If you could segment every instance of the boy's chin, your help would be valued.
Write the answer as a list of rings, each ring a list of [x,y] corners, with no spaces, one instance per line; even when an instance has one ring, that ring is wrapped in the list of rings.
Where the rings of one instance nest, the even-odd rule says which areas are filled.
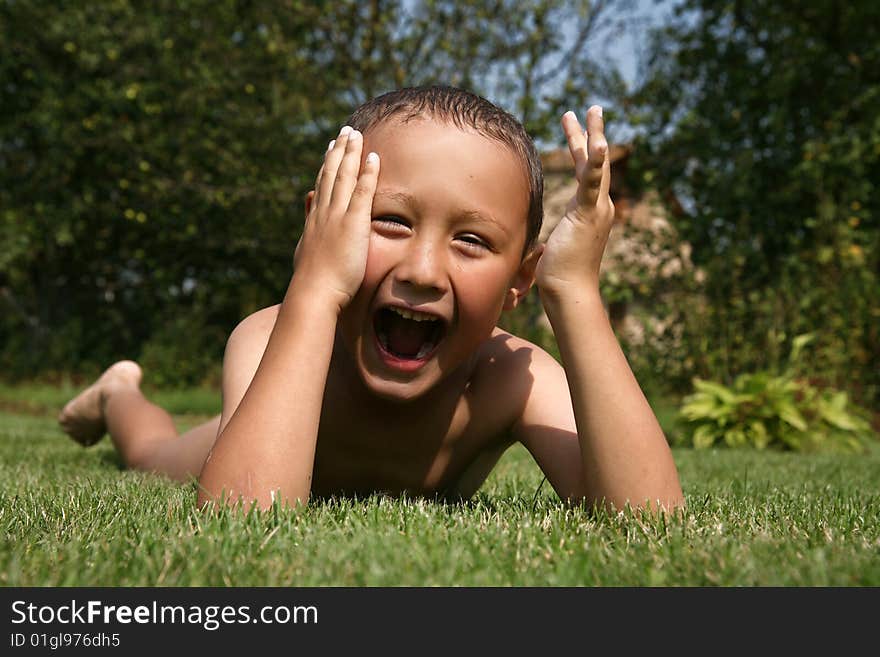
[[[403,403],[412,402],[424,397],[437,388],[447,377],[450,368],[442,366],[438,358],[444,358],[438,349],[422,364],[414,368],[391,361],[380,353],[381,348],[373,336],[367,339],[356,337],[349,341],[343,334],[341,342],[351,364],[364,387],[369,393],[379,399],[390,402]]]
[[[434,363],[427,363],[422,371],[406,380],[393,379],[373,370],[365,365],[362,359],[358,360],[358,371],[361,379],[368,391],[379,399],[390,402],[405,403],[417,400],[425,395],[434,388],[439,381],[439,377],[435,367],[431,367]]]

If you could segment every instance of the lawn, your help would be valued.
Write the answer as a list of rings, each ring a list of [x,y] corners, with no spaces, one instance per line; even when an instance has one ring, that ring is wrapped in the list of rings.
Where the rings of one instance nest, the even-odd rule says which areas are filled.
[[[262,514],[203,514],[194,509],[194,485],[175,485],[159,477],[121,470],[108,441],[86,450],[68,440],[56,426],[53,415],[72,389],[29,386],[25,388],[0,387],[0,522],[4,539],[0,548],[0,583],[4,586],[437,586],[880,586],[880,447],[860,455],[811,455],[738,451],[674,449],[689,508],[678,517],[655,519],[588,513],[560,502],[523,448],[510,449],[476,497],[468,503],[447,504],[415,499],[335,499],[314,503],[300,513],[273,510]],[[180,392],[157,393],[158,400],[172,409],[182,430],[217,410],[219,398],[207,391]],[[673,416],[667,408],[657,410],[664,425]]]

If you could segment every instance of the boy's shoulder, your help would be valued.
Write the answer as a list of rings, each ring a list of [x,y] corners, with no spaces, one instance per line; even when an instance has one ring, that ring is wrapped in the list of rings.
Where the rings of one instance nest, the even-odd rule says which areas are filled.
[[[565,371],[557,360],[544,349],[530,341],[500,328],[496,327],[489,338],[480,345],[474,354],[468,384],[468,395],[477,408],[503,422],[502,417],[511,423],[517,423],[548,407],[561,406],[560,412],[567,417],[571,412]],[[252,376],[266,347],[280,309],[280,303],[256,311],[243,319],[232,332],[227,343],[227,353],[235,362],[244,365],[243,369]],[[558,412],[550,411],[554,417]]]
[[[550,410],[550,417],[567,415],[571,409],[565,372],[557,360],[541,347],[528,340],[497,327],[489,339],[483,342],[477,351],[470,379],[468,393],[474,408],[514,431],[517,440],[524,438],[519,429],[532,418],[543,416],[543,411]],[[561,412],[557,412],[548,407],[561,406]]]
[[[248,315],[238,323],[230,335],[227,342],[227,350],[232,346],[241,348],[245,347],[259,348],[261,354],[265,348],[277,318],[281,303],[263,308]]]
[[[496,327],[489,339],[484,342],[478,350],[476,370],[475,374],[479,375],[480,370],[490,371],[493,378],[498,377],[512,376],[524,373],[539,377],[545,374],[547,370],[561,370],[561,366],[547,351],[530,341],[500,328]]]

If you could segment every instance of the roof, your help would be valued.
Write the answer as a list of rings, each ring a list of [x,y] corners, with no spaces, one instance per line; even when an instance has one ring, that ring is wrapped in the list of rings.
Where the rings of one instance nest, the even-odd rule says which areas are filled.
[[[568,147],[562,147],[541,153],[542,166],[545,173],[550,173],[567,172],[573,170],[573,164]],[[612,144],[610,147],[610,162],[614,163],[626,158],[631,152],[632,148],[628,145]]]

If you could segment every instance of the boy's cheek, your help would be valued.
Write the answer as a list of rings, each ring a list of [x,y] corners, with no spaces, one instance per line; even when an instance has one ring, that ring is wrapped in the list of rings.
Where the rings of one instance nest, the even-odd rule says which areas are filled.
[[[505,281],[491,281],[482,278],[469,286],[470,289],[466,293],[460,285],[458,289],[457,302],[461,320],[465,320],[471,324],[493,328],[501,314],[507,291]]]
[[[387,246],[383,244],[383,239],[374,232],[371,236],[368,251],[364,280],[362,287],[366,287],[369,284],[378,281],[381,277],[383,269],[387,268],[390,257]]]

